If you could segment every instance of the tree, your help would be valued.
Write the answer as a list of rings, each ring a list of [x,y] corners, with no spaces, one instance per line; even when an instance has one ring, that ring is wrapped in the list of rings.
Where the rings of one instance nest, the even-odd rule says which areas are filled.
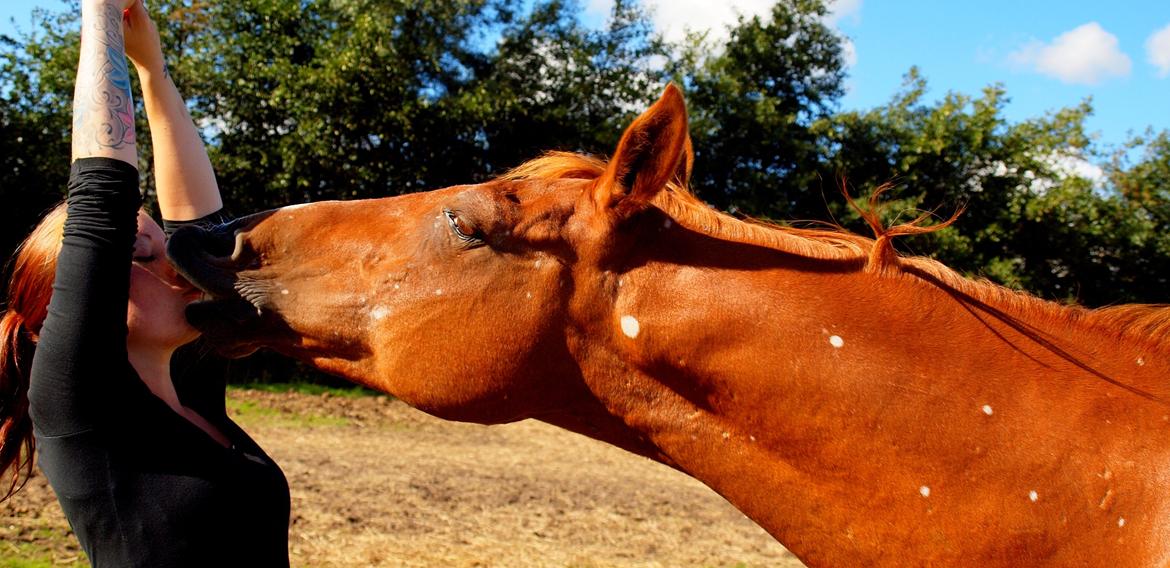
[[[717,207],[781,219],[822,218],[825,209],[815,166],[819,161],[817,136],[811,124],[828,116],[842,95],[845,72],[840,37],[823,23],[828,9],[821,0],[779,0],[767,18],[740,18],[725,46],[708,46],[702,36],[694,36],[674,72],[687,90],[695,152],[693,184],[700,196]],[[707,57],[700,55],[711,51],[717,54]]]
[[[636,3],[618,0],[604,29],[588,30],[579,21],[576,5],[553,1],[535,6],[529,16],[504,30],[499,48],[481,74],[485,79],[465,95],[484,105],[478,132],[484,143],[480,171],[496,173],[532,157],[542,150],[555,149],[601,154],[611,151],[628,121],[661,91],[664,72],[653,67],[654,60],[664,58],[668,48],[655,36],[645,15]]]
[[[0,251],[8,258],[10,252],[29,232],[45,211],[64,197],[70,158],[69,115],[62,111],[71,105],[73,76],[63,70],[76,68],[78,47],[76,36],[62,31],[63,25],[76,18],[76,14],[54,14],[37,9],[43,41],[23,43],[17,38],[0,36],[0,203]]]
[[[888,181],[897,183],[887,208],[887,224],[905,220],[905,214],[925,210],[966,208],[961,218],[952,228],[900,243],[907,252],[926,252],[958,270],[1050,298],[1099,305],[1124,301],[1165,301],[1164,277],[1151,277],[1149,269],[1167,256],[1157,251],[1155,227],[1133,201],[1109,186],[1105,178],[1089,179],[1076,172],[1096,156],[1083,122],[1093,112],[1089,102],[1014,124],[1002,116],[1007,97],[1001,86],[988,87],[978,99],[951,92],[934,104],[923,103],[927,83],[912,68],[901,92],[886,105],[866,112],[844,112],[819,121],[813,128],[823,139],[825,177],[847,175],[851,187],[867,192]],[[839,220],[858,231],[864,229],[854,212],[839,209]]]

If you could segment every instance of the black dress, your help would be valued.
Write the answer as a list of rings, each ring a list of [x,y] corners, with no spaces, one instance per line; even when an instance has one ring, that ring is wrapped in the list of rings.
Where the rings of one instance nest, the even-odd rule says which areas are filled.
[[[77,160],[71,168],[68,214],[49,310],[33,358],[29,399],[40,465],[93,566],[288,566],[289,488],[281,469],[223,412],[202,413],[229,438],[233,446],[227,449],[150,392],[128,361],[126,344],[130,265],[140,203],[137,171],[125,162],[100,157]],[[222,381],[210,380],[206,388],[222,390]]]

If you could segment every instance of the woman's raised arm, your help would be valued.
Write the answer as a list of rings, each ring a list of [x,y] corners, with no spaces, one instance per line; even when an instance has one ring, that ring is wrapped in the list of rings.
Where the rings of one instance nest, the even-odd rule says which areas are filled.
[[[175,221],[198,219],[222,209],[222,201],[215,175],[202,140],[189,114],[184,101],[171,78],[162,53],[158,31],[141,1],[135,1],[126,13],[126,53],[134,63],[139,75],[149,124],[154,155],[154,167],[160,212],[165,219]]]
[[[137,151],[134,126],[134,109],[127,62],[125,57],[122,19],[123,11],[130,3],[139,0],[83,0],[80,57],[74,95],[72,146],[72,161],[90,157],[104,157],[117,159],[128,163],[137,168]]]

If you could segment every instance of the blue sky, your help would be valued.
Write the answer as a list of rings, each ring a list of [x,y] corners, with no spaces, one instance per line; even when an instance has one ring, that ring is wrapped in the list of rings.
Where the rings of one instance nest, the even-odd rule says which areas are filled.
[[[977,2],[940,2],[936,0],[836,0],[830,22],[850,39],[852,56],[844,109],[862,109],[884,104],[899,87],[903,73],[916,64],[930,83],[932,100],[952,90],[976,96],[985,85],[1003,83],[1011,100],[1005,111],[1010,119],[1024,120],[1092,97],[1096,111],[1088,124],[1104,144],[1117,144],[1148,127],[1170,130],[1170,0],[1061,0],[981,0]],[[708,29],[717,37],[737,13],[766,14],[772,0],[645,0],[654,12],[654,22],[669,37],[678,37],[684,28]],[[65,4],[58,0],[3,0],[0,4],[0,33],[12,33],[11,18],[27,30],[34,5],[60,10]],[[588,20],[601,21],[613,0],[582,0]]]
[[[900,87],[904,73],[912,66],[918,66],[931,87],[927,97],[935,101],[950,90],[977,96],[986,85],[1002,83],[1011,101],[1004,111],[1010,120],[1020,121],[1092,98],[1096,114],[1086,123],[1104,145],[1120,145],[1132,131],[1140,133],[1150,126],[1158,130],[1170,128],[1170,0],[1014,0],[981,0],[977,2],[943,2],[936,0],[835,0],[828,22],[848,38],[849,66],[848,93],[842,102],[844,109],[866,109],[886,103]],[[642,0],[651,6],[656,26],[669,38],[681,36],[684,28],[708,31],[717,38],[738,13],[749,15],[768,14],[773,0]],[[612,4],[612,0],[585,0],[588,16],[600,20]]]
[[[1150,125],[1159,130],[1170,128],[1170,0],[1104,1],[1097,0],[947,2],[908,0],[880,2],[871,0],[860,6],[856,17],[843,17],[837,25],[854,43],[858,61],[851,70],[850,91],[843,104],[850,107],[868,107],[885,101],[900,85],[900,75],[911,65],[918,65],[932,87],[931,94],[937,97],[950,90],[974,94],[989,83],[1003,83],[1011,100],[1005,112],[1014,121],[1042,115],[1047,111],[1076,104],[1091,95],[1096,113],[1087,125],[1100,133],[1102,142],[1119,144],[1130,130],[1140,132]],[[1160,30],[1156,60],[1162,67],[1149,61],[1147,42]]]

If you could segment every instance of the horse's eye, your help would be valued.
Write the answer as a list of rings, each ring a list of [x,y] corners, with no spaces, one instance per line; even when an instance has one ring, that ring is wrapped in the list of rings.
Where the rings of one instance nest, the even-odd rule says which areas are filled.
[[[461,216],[450,210],[443,210],[451,228],[460,239],[467,241],[478,240],[474,227]]]

